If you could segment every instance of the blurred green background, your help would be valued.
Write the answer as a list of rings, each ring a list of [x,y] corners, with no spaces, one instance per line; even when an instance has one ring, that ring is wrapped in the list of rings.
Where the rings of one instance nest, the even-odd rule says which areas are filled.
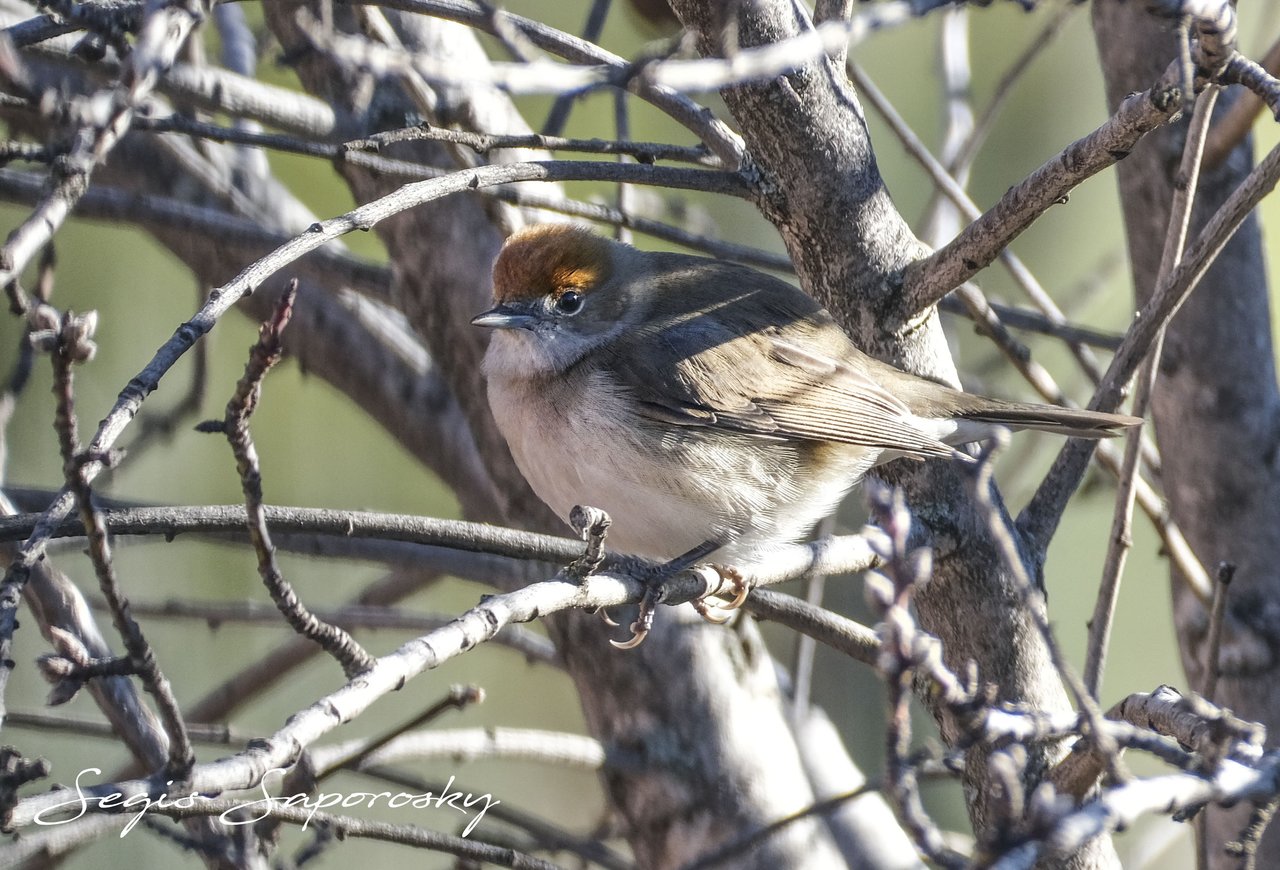
[[[456,516],[453,496],[336,391],[287,362],[270,375],[253,425],[269,503]],[[100,312],[98,358],[77,372],[81,430],[88,433],[125,384],[196,307],[196,286],[179,263],[136,230],[73,219],[58,236],[57,306]],[[975,167],[970,190],[984,207],[1067,143],[1087,133],[1106,117],[1086,10],[1081,8],[1017,87]],[[486,688],[487,702],[438,719],[433,728],[505,726],[583,731],[573,687],[563,675],[495,647],[481,647],[387,698],[331,739],[373,734],[411,718],[457,683],[474,682]],[[1108,172],[1082,186],[1016,242],[1014,248],[1069,313],[1090,326],[1120,331],[1133,308],[1126,272],[1116,268],[1088,300],[1070,297],[1110,259],[1124,254],[1113,176]],[[1166,568],[1147,523],[1140,518],[1120,604],[1102,703],[1182,679],[1172,633]],[[173,543],[119,539],[116,564],[128,595],[139,603],[181,598],[266,601],[250,550],[179,539]],[[115,497],[158,503],[217,504],[241,501],[233,461],[225,441],[183,428],[168,442],[124,463],[100,491]],[[417,765],[425,779],[448,779],[586,834],[602,819],[603,801],[595,774],[533,763],[496,761]],[[1079,495],[1050,552],[1047,571],[1052,617],[1072,661],[1082,665],[1085,635],[1111,518],[1110,485]],[[927,144],[937,146],[944,122],[936,58],[938,15],[873,35],[851,51]],[[288,629],[149,620],[143,625],[183,703],[190,703],[209,687],[287,639]],[[879,681],[867,668],[820,649],[815,698],[840,725],[856,758],[871,776],[880,770],[883,720]],[[6,483],[53,488],[60,482],[47,360],[39,360],[10,427]],[[972,14],[973,93],[980,110],[1012,59],[1046,22],[1048,10],[1031,15],[1001,4]],[[316,660],[233,718],[237,730],[267,735],[285,716],[342,684],[331,662]],[[55,761],[53,780],[68,783],[86,766],[111,771],[126,759],[108,742],[10,726],[4,741]],[[210,335],[208,395],[200,417],[218,417],[239,376],[256,326],[231,314]],[[284,571],[311,605],[336,605],[382,574],[380,568],[283,557]],[[1008,397],[1032,397],[965,321],[949,320],[959,365],[969,388]],[[932,193],[924,173],[872,114],[870,121],[880,166],[901,211],[914,222]],[[781,251],[775,232],[745,203],[647,191],[644,198],[673,199],[701,213],[724,237]],[[272,167],[324,218],[353,206],[345,188],[325,163],[271,154]],[[1161,867],[1192,867],[1185,827],[1147,819],[1118,840],[1127,867],[1154,858]],[[81,851],[70,866],[173,866],[176,847],[140,831]],[[1004,463],[1001,476],[1011,508],[1017,510],[1058,448],[1055,440],[1026,434]],[[47,688],[30,664],[48,648],[29,618],[15,640],[16,671],[6,695],[11,711],[41,710]],[[664,35],[618,7],[611,15],[601,43],[628,58]],[[485,587],[449,580],[405,604],[415,610],[455,614],[475,604]],[[612,97],[600,95],[581,100],[571,116],[565,135],[612,136]],[[589,2],[550,4],[526,0],[507,7],[571,31],[580,30]],[[632,99],[633,138],[689,143],[691,137],[646,106]],[[1088,394],[1055,342],[1024,335],[1036,354],[1079,400]],[[1257,4],[1241,4],[1245,52],[1258,57],[1276,30],[1276,15],[1258,21]],[[175,367],[143,412],[159,412],[180,397],[193,372],[190,358]],[[926,786],[941,823],[967,830],[956,786]],[[828,604],[865,620],[860,581],[846,578],[828,583]],[[315,866],[338,867],[354,847],[371,861],[404,860],[404,850],[368,842],[328,851]],[[75,545],[57,547],[56,566],[97,595],[91,567]],[[998,267],[979,276],[990,297],[1021,303],[1018,293]],[[0,360],[13,361],[21,324],[0,318]],[[388,631],[359,635],[374,653],[388,652],[408,637]],[[446,831],[458,830],[456,815],[435,809],[410,820]],[[792,659],[795,636],[766,625],[774,651],[784,660]],[[385,258],[372,233],[343,240],[371,259]],[[97,719],[91,700],[83,695],[56,713]],[[611,187],[572,184],[573,196],[611,200]],[[326,790],[370,790],[371,784],[352,776],[325,783]],[[530,98],[522,103],[536,129],[551,101]],[[1259,125],[1259,153],[1280,140],[1272,123]],[[280,83],[292,76],[268,60],[262,74]],[[11,229],[26,210],[5,206],[2,223]],[[201,746],[198,757],[209,761],[234,749]],[[1280,220],[1274,198],[1264,203],[1264,223]],[[308,835],[286,828],[286,844],[306,843]],[[920,715],[918,740],[931,739],[932,725]],[[421,866],[451,866],[453,859],[432,855]]]

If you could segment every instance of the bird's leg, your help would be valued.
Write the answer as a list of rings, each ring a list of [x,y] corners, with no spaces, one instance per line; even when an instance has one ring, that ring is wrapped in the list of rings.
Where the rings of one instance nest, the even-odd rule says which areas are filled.
[[[569,522],[574,531],[586,544],[583,554],[565,567],[565,574],[580,582],[597,570],[604,561],[604,542],[612,520],[602,509],[576,504],[570,513]],[[617,627],[618,623],[612,619],[604,608],[600,608],[597,612],[606,624],[612,627]]]

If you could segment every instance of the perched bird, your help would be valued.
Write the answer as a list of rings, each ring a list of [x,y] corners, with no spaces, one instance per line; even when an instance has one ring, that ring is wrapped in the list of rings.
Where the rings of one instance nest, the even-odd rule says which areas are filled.
[[[644,252],[578,227],[557,224],[530,227],[510,237],[493,267],[495,307],[473,318],[473,324],[496,328],[484,360],[490,406],[517,464],[537,495],[564,518],[577,503],[601,507],[614,519],[608,543],[620,552],[666,561],[701,548],[727,563],[760,557],[769,546],[798,540],[828,514],[872,466],[899,457],[922,459],[952,457],[953,446],[981,439],[994,424],[1093,438],[1110,436],[1141,420],[1127,416],[1003,401],[961,392],[897,369],[860,352],[827,312],[798,288],[750,268],[686,254]]]

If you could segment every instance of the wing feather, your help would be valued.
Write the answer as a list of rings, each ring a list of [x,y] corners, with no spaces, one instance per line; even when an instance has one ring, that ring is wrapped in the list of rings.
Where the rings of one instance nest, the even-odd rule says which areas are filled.
[[[622,387],[638,400],[642,417],[668,425],[710,428],[764,438],[842,443],[883,449],[917,457],[950,456],[952,449],[912,424],[913,416],[905,403],[878,383],[870,372],[902,373],[861,353],[825,312],[798,290],[778,282],[785,290],[770,286],[767,300],[771,315],[769,327],[737,322],[738,306],[727,305],[710,316],[690,311],[665,323],[652,323],[634,338],[645,346],[645,353],[620,355],[612,362]],[[767,288],[754,287],[751,295]]]

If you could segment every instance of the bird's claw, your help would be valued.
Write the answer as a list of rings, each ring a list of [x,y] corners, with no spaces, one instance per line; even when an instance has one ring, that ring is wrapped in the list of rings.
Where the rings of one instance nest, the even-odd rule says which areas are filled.
[[[724,579],[731,583],[734,593],[734,597],[728,604],[723,606],[726,610],[735,610],[740,608],[746,601],[751,589],[743,575],[736,569],[729,566],[717,565],[710,566]]]
[[[649,633],[649,629],[637,628],[639,622],[638,620],[632,624],[631,629],[633,633],[631,638],[626,641],[619,641],[612,639],[609,641],[611,645],[620,650],[627,650],[636,648],[643,642]]]
[[[718,625],[722,625],[730,621],[732,614],[731,610],[717,603],[708,603],[707,598],[691,601],[696,612],[707,622]]]
[[[625,641],[610,640],[611,645],[616,648],[625,650],[637,648],[645,639],[652,628],[657,605],[661,602],[662,589],[660,581],[648,584],[640,602],[637,615],[630,627],[632,637]]]

